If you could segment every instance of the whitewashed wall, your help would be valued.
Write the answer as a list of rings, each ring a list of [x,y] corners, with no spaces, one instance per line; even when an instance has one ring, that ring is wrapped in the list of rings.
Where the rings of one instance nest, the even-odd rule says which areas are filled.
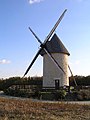
[[[59,78],[60,80],[60,86],[65,86],[63,85],[68,86],[69,86],[68,71],[68,55],[67,54],[59,53],[54,53],[52,54],[53,56],[57,61],[61,67],[62,67],[66,74],[65,74],[60,70],[56,67],[56,66],[48,56],[46,53],[43,57],[43,87],[55,87],[55,78]]]

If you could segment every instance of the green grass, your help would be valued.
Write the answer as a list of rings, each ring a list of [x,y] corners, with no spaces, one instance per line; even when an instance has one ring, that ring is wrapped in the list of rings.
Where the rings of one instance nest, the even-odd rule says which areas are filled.
[[[37,102],[33,102],[30,100],[29,99],[25,100],[20,100],[4,98],[0,98],[0,120],[90,120],[90,105],[86,105],[72,104],[58,103],[60,102],[56,103],[49,103]]]

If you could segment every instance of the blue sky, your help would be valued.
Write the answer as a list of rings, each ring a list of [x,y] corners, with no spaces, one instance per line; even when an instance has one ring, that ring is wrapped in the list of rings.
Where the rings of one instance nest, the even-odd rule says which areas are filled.
[[[43,42],[45,38],[59,17],[67,7],[67,11],[63,19],[56,30],[57,31],[55,31],[70,53],[69,59],[69,63],[73,72],[74,75],[86,75],[84,76],[90,75],[89,71],[90,65],[90,53],[89,55],[90,49],[90,0],[1,0],[0,3],[0,78],[5,78],[17,76],[21,76],[22,77],[25,71],[36,53],[39,48],[39,44],[30,32],[28,28],[30,26]],[[42,75],[43,67],[42,58],[40,55],[37,60],[29,72],[27,76],[38,76]]]

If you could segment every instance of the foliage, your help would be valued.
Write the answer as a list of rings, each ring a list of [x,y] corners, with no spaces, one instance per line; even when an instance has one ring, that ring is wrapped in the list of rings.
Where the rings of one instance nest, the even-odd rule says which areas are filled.
[[[35,85],[41,85],[42,87],[42,77],[33,77],[29,78],[31,77],[25,78],[16,77],[12,77],[4,80],[0,80],[0,90],[4,90],[8,88],[13,85],[22,85],[26,84]]]
[[[80,100],[90,100],[90,91],[88,90],[80,90],[77,95],[77,99]]]
[[[20,84],[21,83],[22,85],[22,81],[20,77],[11,77],[11,78],[3,80],[0,81],[0,90],[3,90],[9,88],[11,85],[16,84]]]
[[[69,98],[72,100],[90,100],[90,88],[84,91],[84,89],[80,90],[79,91],[76,87],[76,91],[70,90],[73,92],[67,95],[66,94],[66,90],[63,89],[45,92],[46,91],[42,91],[42,79],[44,78],[40,77],[32,77],[24,78],[16,77],[12,77],[4,80],[2,78],[0,81],[0,90],[3,90],[6,94],[14,96],[29,97],[29,98],[31,97],[41,99],[39,98],[50,100],[59,100],[63,99],[67,100]],[[75,76],[75,79],[77,83],[79,86],[90,85],[90,76],[85,77],[83,76]],[[14,89],[10,88],[13,85],[18,85],[22,86],[26,85],[30,85],[31,89],[30,87],[31,91],[28,91],[24,89],[25,90],[16,89],[12,90]],[[75,85],[73,80],[70,77],[70,85],[74,86]]]
[[[18,85],[23,84],[38,85],[40,85],[42,86],[42,83],[43,77],[27,77],[23,78],[17,77],[11,77],[7,79],[0,79],[0,90],[2,90],[6,89],[11,86],[13,85],[20,84]],[[83,76],[74,76],[77,83],[77,85],[82,86],[90,86],[90,76],[85,76],[87,77]],[[75,86],[74,80],[73,80],[71,76],[69,79],[70,86]]]
[[[56,100],[60,100],[65,99],[66,93],[66,91],[64,90],[58,90],[53,94],[55,94],[55,98]]]
[[[90,76],[85,76],[87,77],[83,76],[76,76],[78,75],[74,76],[74,77],[76,81],[77,85],[82,86],[90,86]],[[75,86],[74,80],[73,80],[71,76],[69,79],[70,86]]]
[[[41,92],[41,93],[40,97],[41,96],[40,98],[44,100],[55,100],[55,95],[51,92]]]
[[[27,89],[19,89],[13,90],[15,89],[7,88],[9,89],[5,89],[4,92],[7,96],[8,95],[18,97],[31,98],[29,97],[38,98],[39,94],[38,91],[30,91],[32,90],[28,91]]]
[[[60,100],[65,99],[66,93],[66,91],[64,90],[55,90],[53,91],[48,91],[40,92],[39,95],[41,99],[48,100]]]
[[[87,90],[83,89],[78,90],[72,91],[72,93],[68,93],[68,96],[69,100],[73,100],[76,101],[74,100],[78,101],[76,100],[83,101],[90,100],[90,90],[86,89]]]

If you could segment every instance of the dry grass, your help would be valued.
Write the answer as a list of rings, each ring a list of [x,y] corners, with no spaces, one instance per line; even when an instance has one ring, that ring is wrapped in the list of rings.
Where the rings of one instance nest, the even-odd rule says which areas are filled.
[[[30,100],[20,100],[4,98],[0,98],[0,120],[90,120],[90,105],[84,105],[72,104],[56,103],[47,103],[37,102],[33,102]]]

